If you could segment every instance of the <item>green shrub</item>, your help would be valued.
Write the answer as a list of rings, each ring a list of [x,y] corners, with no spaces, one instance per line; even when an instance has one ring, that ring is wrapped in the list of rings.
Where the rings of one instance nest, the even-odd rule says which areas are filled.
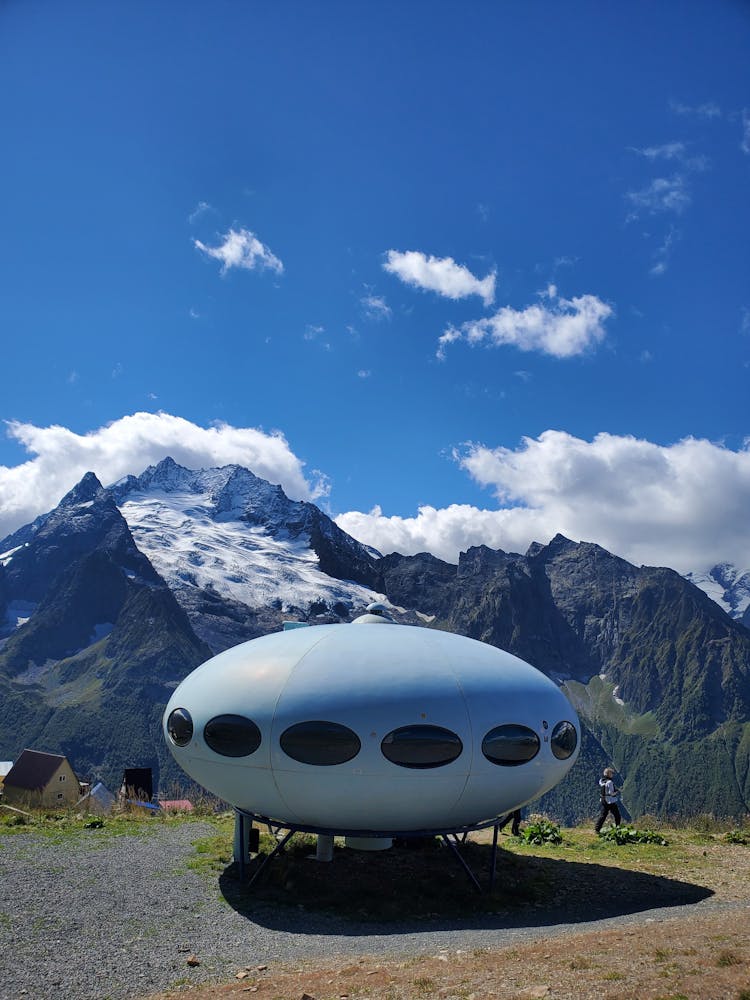
[[[562,843],[563,839],[558,826],[545,819],[542,819],[537,821],[530,823],[521,831],[520,835],[521,839],[527,843],[535,845],[549,844],[558,845]]]
[[[611,826],[599,833],[600,838],[620,845],[637,843],[646,844],[657,844],[661,846],[667,846],[669,841],[661,834],[652,830],[639,830],[633,826]]]
[[[23,826],[28,825],[30,821],[30,817],[28,817],[24,814],[18,813],[10,813],[12,814],[5,815],[2,820],[3,825],[10,827]]]
[[[747,845],[749,841],[748,835],[737,829],[729,830],[725,835],[725,840],[730,843],[743,845]]]

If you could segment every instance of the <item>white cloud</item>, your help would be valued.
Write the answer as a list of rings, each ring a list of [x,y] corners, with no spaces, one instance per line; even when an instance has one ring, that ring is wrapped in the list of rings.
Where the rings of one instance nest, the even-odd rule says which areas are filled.
[[[204,201],[200,201],[194,210],[193,210],[188,217],[189,222],[192,224],[206,212],[212,211],[212,206],[208,203]]]
[[[365,313],[368,318],[377,320],[390,318],[392,311],[383,297],[368,293],[360,299],[360,303]]]
[[[222,237],[223,241],[218,247],[209,247],[197,239],[193,239],[194,246],[208,256],[221,261],[223,274],[233,267],[250,270],[271,270],[278,274],[284,273],[283,263],[250,231],[244,228],[239,230],[232,229]]]
[[[421,552],[429,552],[449,562],[457,562],[459,553],[474,545],[482,545],[514,551],[528,547],[527,536],[531,541],[544,527],[532,512],[483,510],[470,505],[455,504],[439,510],[429,505],[420,506],[415,517],[384,516],[379,505],[367,513],[354,511],[341,514],[335,518],[337,524],[350,535],[386,554],[394,551],[409,555]],[[524,530],[519,524],[522,520],[529,522]]]
[[[418,251],[401,252],[388,249],[383,268],[410,286],[432,291],[453,300],[465,298],[472,295],[479,295],[483,300],[485,305],[489,305],[494,301],[496,276],[494,271],[482,279],[478,279],[465,267],[456,263],[452,258],[437,258]]]
[[[593,541],[636,564],[667,565],[681,572],[706,569],[721,561],[750,565],[750,444],[736,451],[708,441],[688,438],[667,447],[631,437],[599,434],[590,442],[550,429],[536,439],[525,438],[517,450],[470,445],[455,457],[477,483],[493,488],[501,506],[493,511],[460,504],[441,509],[423,506],[414,517],[386,517],[378,507],[368,513],[348,512],[335,519],[344,530],[383,552],[398,551],[409,554],[425,550],[454,563],[461,551],[478,544],[522,553],[534,539],[546,544],[558,531],[574,540]]]
[[[658,276],[666,272],[670,263],[671,255],[674,244],[680,237],[681,233],[672,226],[667,234],[666,234],[662,243],[656,250],[653,255],[654,262],[649,273],[654,276]]]
[[[682,103],[674,101],[670,101],[670,109],[677,114],[684,116],[693,116],[706,119],[718,118],[722,116],[721,108],[714,102],[705,102],[699,105],[695,106],[686,105]]]
[[[366,379],[371,377],[371,370],[362,369],[357,372],[357,376],[361,379]]]
[[[15,421],[7,423],[9,436],[22,444],[33,457],[23,464],[13,467],[0,466],[0,538],[54,507],[62,497],[88,471],[93,471],[105,486],[128,474],[138,474],[170,454],[178,464],[190,468],[212,467],[235,463],[245,466],[264,479],[280,484],[292,499],[312,500],[329,492],[325,477],[313,475],[312,482],[304,471],[304,464],[291,450],[283,434],[245,427],[235,427],[221,423],[205,428],[170,414],[138,412],[82,435],[60,426],[41,427]]]
[[[682,142],[675,141],[657,146],[643,148],[631,147],[632,151],[652,161],[659,160],[676,161],[680,163],[690,171],[703,171],[709,168],[710,162],[705,155],[690,155],[688,146]]]
[[[631,147],[632,151],[652,160],[657,159],[676,159],[681,161],[685,158],[686,150],[685,143],[675,141],[658,146],[654,146],[645,148]]]
[[[668,178],[655,178],[644,188],[638,191],[631,191],[626,193],[626,197],[632,206],[632,211],[628,219],[636,219],[644,212],[655,214],[666,212],[682,213],[691,203],[691,196],[686,179],[682,174],[675,174]]]
[[[555,285],[550,285],[542,295],[550,304],[534,304],[521,311],[506,305],[491,317],[465,323],[460,328],[450,327],[439,338],[438,358],[444,359],[446,345],[462,339],[473,345],[485,342],[490,346],[512,345],[523,351],[537,351],[560,358],[568,358],[582,353],[602,340],[605,335],[603,323],[614,313],[610,306],[593,295],[582,295],[569,300],[559,297]]]
[[[742,114],[742,137],[740,147],[743,153],[750,155],[750,110],[743,107]]]

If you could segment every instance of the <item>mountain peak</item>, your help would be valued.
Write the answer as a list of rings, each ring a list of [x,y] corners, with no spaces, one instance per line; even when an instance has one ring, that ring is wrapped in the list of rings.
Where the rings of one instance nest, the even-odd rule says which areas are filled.
[[[83,477],[63,498],[60,502],[59,507],[71,507],[94,500],[101,491],[103,491],[103,487],[101,483],[93,472],[89,471]]]
[[[573,541],[562,534],[558,532],[549,542],[548,547],[558,549],[559,549],[577,545]]]
[[[148,477],[149,484],[157,484],[167,489],[182,487],[192,480],[194,473],[190,470],[178,464],[171,456],[167,456],[156,465],[149,466],[140,478],[141,482]]]

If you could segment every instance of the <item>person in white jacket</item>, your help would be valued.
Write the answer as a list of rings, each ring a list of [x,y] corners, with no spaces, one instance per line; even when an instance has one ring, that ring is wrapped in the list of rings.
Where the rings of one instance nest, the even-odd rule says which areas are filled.
[[[601,797],[601,806],[600,813],[595,826],[595,831],[598,835],[607,817],[611,813],[615,825],[619,826],[621,822],[621,816],[619,807],[620,799],[620,789],[615,786],[613,781],[615,773],[612,768],[605,768],[599,782]]]

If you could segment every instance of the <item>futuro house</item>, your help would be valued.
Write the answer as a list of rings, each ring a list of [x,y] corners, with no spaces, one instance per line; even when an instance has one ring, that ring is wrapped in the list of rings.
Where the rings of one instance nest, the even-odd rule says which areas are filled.
[[[475,640],[428,628],[396,625],[379,613],[367,613],[351,623],[294,628],[246,642],[217,655],[192,672],[176,689],[164,712],[164,737],[177,762],[194,780],[241,811],[293,828],[347,832],[452,831],[486,823],[538,797],[559,782],[574,764],[579,750],[579,722],[571,704],[557,686],[537,669],[509,653]]]

